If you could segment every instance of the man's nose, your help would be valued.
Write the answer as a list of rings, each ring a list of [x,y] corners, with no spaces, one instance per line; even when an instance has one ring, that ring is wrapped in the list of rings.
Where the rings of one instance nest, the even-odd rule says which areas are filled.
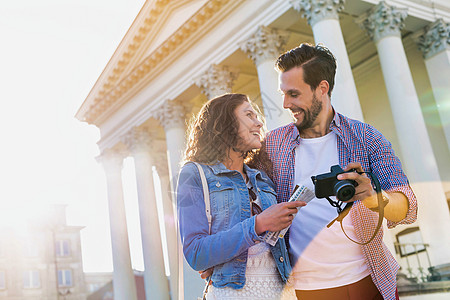
[[[287,109],[291,107],[291,103],[289,98],[288,95],[284,95],[283,98],[283,108]]]

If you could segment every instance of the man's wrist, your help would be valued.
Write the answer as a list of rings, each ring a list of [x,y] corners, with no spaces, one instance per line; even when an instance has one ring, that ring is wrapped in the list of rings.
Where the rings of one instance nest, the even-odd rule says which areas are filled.
[[[381,194],[382,198],[382,207],[384,208],[389,202],[389,196],[387,192],[383,191],[382,192]],[[375,206],[377,207],[368,208],[371,210],[375,212],[379,212],[380,208],[379,205]],[[378,203],[378,201],[376,202]]]

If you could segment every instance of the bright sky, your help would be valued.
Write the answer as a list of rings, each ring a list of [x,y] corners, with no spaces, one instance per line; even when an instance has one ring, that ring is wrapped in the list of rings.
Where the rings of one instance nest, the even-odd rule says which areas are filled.
[[[0,82],[1,86],[0,133],[2,138],[0,184],[1,188],[0,211],[11,212],[13,206],[22,208],[30,213],[48,203],[67,203],[68,225],[86,226],[82,231],[82,246],[85,271],[112,271],[112,262],[105,178],[102,168],[94,159],[98,154],[96,143],[100,137],[97,128],[80,122],[73,117],[110,58],[145,1],[137,0],[0,0]],[[131,161],[127,159],[125,163],[124,185],[132,253],[133,267],[142,270],[143,266],[139,235],[135,186]]]

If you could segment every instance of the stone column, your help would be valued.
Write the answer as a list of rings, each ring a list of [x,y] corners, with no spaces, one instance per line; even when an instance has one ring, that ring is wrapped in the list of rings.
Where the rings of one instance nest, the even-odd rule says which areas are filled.
[[[262,102],[266,121],[267,129],[271,130],[289,123],[293,121],[288,111],[283,108],[283,99],[279,92],[278,74],[274,68],[276,60],[283,51],[283,47],[287,40],[287,34],[283,32],[263,26],[260,26],[257,30],[248,40],[241,43],[240,46],[241,50],[249,56],[256,65]]]
[[[366,30],[376,45],[391,107],[403,157],[405,169],[419,202],[418,218],[424,242],[430,244],[430,256],[432,264],[436,265],[450,262],[450,236],[447,231],[450,226],[450,216],[436,161],[429,138],[422,113],[402,42],[401,33],[407,13],[405,9],[398,9],[388,5],[384,2],[380,2],[357,21]]]
[[[134,127],[123,137],[123,141],[127,146],[132,154],[134,159],[137,185],[141,235],[145,270],[144,271],[144,280],[146,295],[146,299],[170,299],[168,281],[165,274],[161,235],[156,200],[152,170],[152,159],[150,154],[152,137],[146,129]]]
[[[209,100],[215,97],[223,94],[232,92],[232,85],[233,81],[237,78],[238,74],[235,70],[231,70],[226,66],[221,66],[212,64],[207,70],[204,74],[194,80],[195,84],[202,89],[202,92],[206,95]]]
[[[170,288],[172,299],[178,299],[178,276],[179,272],[178,259],[178,251],[176,217],[176,204],[175,206],[173,195],[170,184],[170,178],[168,164],[168,160],[165,149],[159,149],[154,153],[155,161],[155,166],[160,180],[163,206],[165,230],[166,234],[166,243],[169,260],[170,276]]]
[[[137,300],[136,285],[132,268],[131,261],[129,243],[123,193],[122,180],[121,173],[123,165],[123,160],[126,155],[122,152],[106,148],[98,158],[98,161],[101,162],[105,170],[108,196],[108,200],[110,224],[113,264],[114,271],[113,274],[113,290],[116,299],[124,299]]]
[[[165,131],[167,147],[167,152],[169,169],[170,183],[172,191],[176,191],[176,187],[178,175],[183,158],[185,147],[185,128],[186,110],[181,103],[172,101],[166,101],[162,107],[155,112],[154,116],[159,120]],[[170,257],[170,265],[175,259],[178,267],[178,295],[176,299],[196,299],[201,293],[205,283],[200,277],[198,273],[193,270],[187,263],[182,252],[182,246],[178,228],[176,229],[178,237],[177,243],[178,247],[177,252],[177,258]],[[173,212],[176,226],[178,226],[177,216],[175,207]],[[176,204],[176,196],[173,192],[172,202]],[[171,275],[171,281],[176,274]],[[173,240],[167,243],[174,243]]]
[[[331,98],[333,106],[336,110],[351,118],[363,121],[363,115],[358,96],[342,32],[339,21],[339,17],[338,13],[343,9],[345,0],[325,0],[321,1],[313,0],[290,0],[293,8],[301,13],[302,17],[306,18],[308,22],[312,27],[314,38],[316,44],[320,43],[329,48],[336,58],[337,62],[337,67],[335,79],[335,84]]]
[[[440,117],[449,149],[450,149],[450,24],[440,19],[425,28],[415,39],[419,46],[419,48],[423,53],[427,70]]]

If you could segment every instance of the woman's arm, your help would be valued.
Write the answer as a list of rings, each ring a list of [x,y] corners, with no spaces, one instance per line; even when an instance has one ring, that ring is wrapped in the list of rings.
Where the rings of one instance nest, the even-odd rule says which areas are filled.
[[[260,240],[255,231],[255,216],[238,223],[228,230],[209,235],[209,229],[206,214],[202,186],[198,171],[193,164],[188,164],[183,167],[180,173],[177,192],[178,216],[184,255],[190,266],[195,270],[204,270],[213,266],[227,262],[243,252]]]

